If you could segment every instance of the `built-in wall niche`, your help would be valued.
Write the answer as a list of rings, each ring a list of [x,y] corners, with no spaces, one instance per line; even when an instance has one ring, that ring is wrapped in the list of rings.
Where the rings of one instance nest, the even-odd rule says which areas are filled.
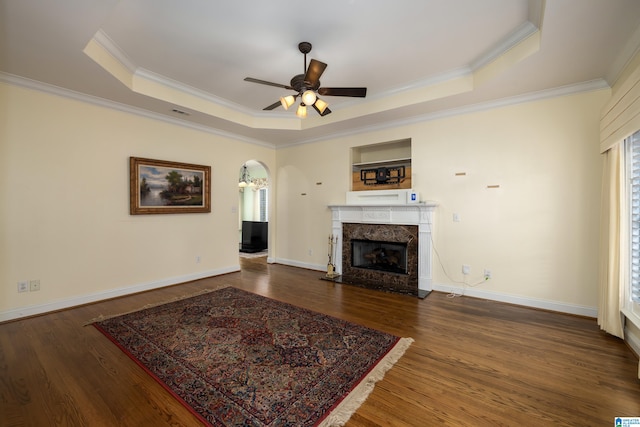
[[[384,190],[391,189],[411,189],[411,138],[402,140],[361,146],[351,148],[352,170],[352,191]]]

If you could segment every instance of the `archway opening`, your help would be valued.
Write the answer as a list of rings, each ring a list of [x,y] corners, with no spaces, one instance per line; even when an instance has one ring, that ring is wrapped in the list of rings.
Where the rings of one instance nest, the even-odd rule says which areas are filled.
[[[239,169],[238,187],[239,191],[239,248],[240,254],[252,254],[266,257],[268,250],[269,195],[269,188],[268,171],[261,163],[255,160],[248,160]]]

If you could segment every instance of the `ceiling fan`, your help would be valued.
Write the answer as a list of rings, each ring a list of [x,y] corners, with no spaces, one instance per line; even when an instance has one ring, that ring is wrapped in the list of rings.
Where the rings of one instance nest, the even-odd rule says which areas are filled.
[[[298,97],[301,97],[301,103],[297,110],[296,115],[302,118],[306,117],[306,107],[311,106],[322,116],[332,113],[327,103],[318,97],[318,95],[327,96],[360,97],[366,97],[367,87],[342,87],[338,88],[322,87],[319,79],[327,66],[328,65],[324,63],[311,58],[307,68],[307,53],[311,52],[312,46],[310,42],[301,42],[298,46],[300,52],[304,54],[304,73],[296,75],[292,78],[289,85],[285,85],[248,77],[244,79],[245,81],[272,86],[295,91],[295,95],[282,96],[280,100],[264,108],[263,110],[272,110],[281,105],[286,109],[293,105]]]

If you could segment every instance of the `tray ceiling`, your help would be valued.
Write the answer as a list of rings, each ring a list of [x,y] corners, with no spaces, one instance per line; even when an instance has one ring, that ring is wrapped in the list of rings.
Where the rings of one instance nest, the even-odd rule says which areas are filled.
[[[402,0],[395,2],[380,0],[328,0],[308,11],[296,0],[214,2],[197,0],[60,0],[53,2],[0,0],[0,79],[94,101],[259,144],[279,147],[459,112],[545,94],[597,89],[613,85],[622,68],[640,46],[640,2],[633,0]],[[333,113],[321,118],[311,111],[306,119],[298,119],[291,110],[262,111],[289,91],[243,81],[245,76],[286,84],[303,69],[303,57],[296,46],[303,40],[314,44],[309,57],[329,64],[321,79],[324,86],[366,86],[367,98],[326,97]]]

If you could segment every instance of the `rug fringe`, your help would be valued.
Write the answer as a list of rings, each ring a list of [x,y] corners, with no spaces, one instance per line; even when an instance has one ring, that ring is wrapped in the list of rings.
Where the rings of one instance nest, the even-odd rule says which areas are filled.
[[[193,293],[175,297],[169,300],[163,300],[162,302],[152,303],[136,309],[116,314],[104,315],[102,314],[97,317],[90,320],[84,323],[83,326],[87,326],[92,324],[98,322],[117,317],[128,314],[162,305],[205,294],[229,287],[232,285],[225,284],[214,288],[204,289]]]
[[[350,418],[368,397],[375,387],[376,383],[383,379],[387,371],[399,360],[414,341],[412,338],[401,338],[396,344],[381,360],[371,371],[343,400],[317,427],[324,427],[343,426]]]

